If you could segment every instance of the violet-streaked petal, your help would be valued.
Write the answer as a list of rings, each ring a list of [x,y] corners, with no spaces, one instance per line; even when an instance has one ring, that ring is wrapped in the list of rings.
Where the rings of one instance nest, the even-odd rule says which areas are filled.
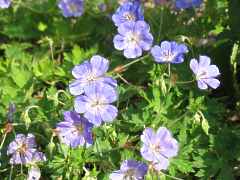
[[[82,96],[77,96],[75,99],[74,104],[74,108],[76,112],[81,113],[85,113],[87,109],[88,104],[88,100],[87,96],[81,95]]]
[[[155,170],[156,169],[158,171],[164,170],[168,170],[167,169],[169,165],[169,160],[163,157],[162,158],[155,162],[153,162],[153,166]]]
[[[90,61],[92,68],[93,73],[97,76],[101,76],[105,74],[107,71],[109,67],[109,61],[101,56],[97,55],[94,55],[91,59]]]
[[[210,65],[211,59],[209,57],[205,56],[199,56],[199,67],[204,68],[208,67]]]
[[[207,84],[212,88],[215,89],[219,87],[220,85],[220,81],[218,79],[212,78],[208,78],[210,79],[204,79],[203,81]]]
[[[77,79],[85,77],[87,74],[91,73],[92,70],[91,65],[88,61],[83,62],[82,64],[75,66],[72,70],[72,75]]]
[[[196,59],[191,59],[190,63],[190,67],[194,74],[196,75],[198,72],[198,67],[199,69],[198,62]]]
[[[142,54],[142,49],[140,47],[136,46],[135,48],[128,48],[124,50],[124,56],[128,58],[136,58],[141,56]]]
[[[206,90],[208,87],[206,83],[202,80],[198,80],[197,83],[197,84],[199,88],[199,89]]]
[[[115,106],[111,105],[103,105],[105,106],[101,109],[100,113],[101,115],[101,119],[106,122],[111,122],[117,117],[118,111],[118,110]]]
[[[115,35],[113,40],[114,46],[117,50],[122,50],[126,48],[126,45],[124,41],[124,37],[118,34],[116,35]]]
[[[90,122],[96,126],[100,126],[102,123],[101,115],[99,113],[87,112],[84,114],[84,117],[88,119],[89,121]]]
[[[76,96],[80,95],[84,93],[84,89],[83,86],[82,81],[78,80],[73,81],[71,84],[70,82],[69,89],[69,90],[72,95]]]

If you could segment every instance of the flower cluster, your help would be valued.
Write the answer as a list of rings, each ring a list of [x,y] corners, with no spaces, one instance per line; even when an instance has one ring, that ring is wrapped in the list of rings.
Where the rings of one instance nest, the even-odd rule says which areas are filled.
[[[132,2],[126,2],[121,5],[116,12],[112,17],[113,20],[116,26],[118,26],[118,33],[114,38],[113,42],[116,49],[124,52],[124,56],[127,58],[136,58],[142,56],[143,51],[149,51],[151,48],[153,41],[153,37],[151,33],[150,32],[150,28],[148,24],[144,21],[143,11],[142,9],[139,1],[136,1]]]
[[[64,112],[64,120],[56,124],[56,133],[61,143],[63,143],[72,148],[76,148],[80,146],[87,147],[91,146],[94,142],[92,134],[92,128],[101,126],[104,123],[114,122],[118,114],[118,110],[114,103],[118,100],[117,85],[117,81],[106,74],[109,68],[109,60],[99,55],[93,55],[90,59],[85,61],[81,64],[75,66],[72,70],[72,74],[75,79],[69,84],[69,91],[74,97],[74,110]],[[117,28],[118,34],[114,36],[113,42],[116,49],[122,51],[125,58],[137,58],[143,55],[143,51],[150,51],[153,58],[157,63],[178,64],[184,62],[185,56],[188,52],[188,47],[184,44],[173,41],[163,41],[158,45],[153,46],[153,37],[150,31],[150,27],[144,20],[143,10],[139,0],[133,1],[124,1],[112,16],[112,20]],[[119,170],[115,171],[110,175],[109,179],[143,179],[151,167],[158,171],[165,170],[168,168],[171,158],[177,156],[179,149],[179,144],[168,129],[164,127],[160,127],[156,132],[151,128],[146,128],[143,132],[141,136],[142,145],[141,150],[141,155],[149,164],[133,160],[125,160],[122,164]],[[34,135],[30,134],[26,136],[23,134],[17,134],[13,142],[9,143],[7,154],[11,156],[10,161],[11,164],[29,164],[47,160],[45,155],[38,151]],[[220,74],[218,67],[215,65],[211,65],[211,59],[206,56],[200,56],[199,61],[195,59],[191,59],[190,64],[190,68],[193,72],[199,89],[208,89],[208,87],[215,89],[220,86],[220,82],[217,78]],[[82,15],[84,0],[61,0],[58,5],[65,17],[77,17]],[[176,8],[186,8],[199,6],[202,2],[201,0],[176,0]],[[40,179],[40,171],[37,166],[29,171],[29,178]],[[5,8],[10,7],[11,0],[0,0],[0,7]],[[11,113],[8,119],[12,120]]]
[[[57,124],[56,130],[60,140],[63,143],[74,148],[80,146],[86,145],[87,147],[93,144],[92,134],[92,130],[93,126],[100,126],[104,122],[111,122],[117,117],[118,111],[116,107],[112,104],[117,100],[118,96],[116,89],[118,83],[112,78],[107,76],[106,74],[109,67],[109,61],[103,57],[98,55],[94,55],[89,61],[85,61],[81,64],[74,67],[72,71],[73,76],[76,78],[69,86],[70,93],[76,97],[74,101],[74,107],[75,111],[68,111],[64,113],[64,118],[65,120]],[[82,118],[79,114],[83,114]]]
[[[13,164],[27,164],[35,162],[43,161],[47,160],[46,159],[45,155],[37,150],[37,146],[35,141],[35,137],[33,134],[29,134],[26,136],[23,134],[17,134],[14,141],[11,142],[8,147],[7,154],[10,155],[11,155],[10,163]]]
[[[116,179],[122,180],[127,179],[135,179],[139,180],[144,179],[145,176],[148,170],[149,169],[153,167],[154,169],[158,171],[165,170],[168,168],[169,164],[169,159],[176,156],[178,152],[179,149],[177,140],[173,138],[170,132],[167,128],[163,127],[160,127],[156,133],[155,133],[153,129],[149,128],[146,128],[141,136],[141,140],[143,143],[141,150],[141,154],[143,158],[150,162],[149,168],[145,163],[134,161],[136,160],[127,160],[123,162],[120,168],[120,170],[116,171],[114,171],[111,175],[110,173],[110,178],[111,180]]]

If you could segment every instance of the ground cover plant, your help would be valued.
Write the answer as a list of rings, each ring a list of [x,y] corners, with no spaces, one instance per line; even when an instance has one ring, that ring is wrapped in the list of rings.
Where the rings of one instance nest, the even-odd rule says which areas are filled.
[[[33,180],[44,179],[71,180],[84,179],[116,180],[145,179],[153,180],[210,179],[229,180],[240,178],[240,144],[240,116],[239,65],[240,51],[239,47],[240,35],[240,1],[236,0],[45,0],[38,1],[30,0],[0,0],[0,179],[20,180],[24,179]]]

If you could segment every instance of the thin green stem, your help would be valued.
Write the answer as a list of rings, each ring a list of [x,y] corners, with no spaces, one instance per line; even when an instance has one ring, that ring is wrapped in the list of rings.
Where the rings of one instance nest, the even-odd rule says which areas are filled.
[[[130,66],[134,64],[143,60],[149,56],[149,54],[145,54],[147,55],[141,57],[126,64],[122,66],[121,65],[121,69],[125,69]],[[114,70],[108,73],[110,75],[114,73]]]
[[[8,133],[4,133],[2,141],[0,147],[0,152],[2,148],[6,138],[7,134]]]
[[[11,165],[10,173],[9,178],[9,180],[12,180],[13,169],[13,165]]]
[[[171,65],[172,64],[168,63],[168,74],[170,80],[171,78]]]
[[[21,176],[23,173],[23,167],[22,163],[20,164]]]
[[[130,62],[131,63],[128,63],[121,67],[124,69],[132,65],[133,64],[134,64],[144,59],[150,55],[148,54],[144,56],[135,60]]]
[[[169,92],[172,86],[171,79],[171,65],[172,64],[168,63],[168,71],[169,81],[169,85],[168,92]]]
[[[189,84],[195,82],[195,79],[188,81],[179,81],[175,83],[177,84]]]
[[[160,173],[167,177],[168,177],[175,180],[183,180],[185,179],[178,178],[164,173],[160,171]]]
[[[160,17],[160,21],[159,30],[157,38],[157,41],[160,41],[160,37],[163,23],[163,20],[164,8],[161,8]]]

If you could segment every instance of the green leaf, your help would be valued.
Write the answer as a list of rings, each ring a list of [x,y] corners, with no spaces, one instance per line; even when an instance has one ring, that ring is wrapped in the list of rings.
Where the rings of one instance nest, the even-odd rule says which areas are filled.
[[[17,85],[17,86],[21,88],[24,87],[31,77],[31,72],[29,72],[26,68],[22,67],[18,67],[14,65],[11,68],[11,76],[13,80]]]

